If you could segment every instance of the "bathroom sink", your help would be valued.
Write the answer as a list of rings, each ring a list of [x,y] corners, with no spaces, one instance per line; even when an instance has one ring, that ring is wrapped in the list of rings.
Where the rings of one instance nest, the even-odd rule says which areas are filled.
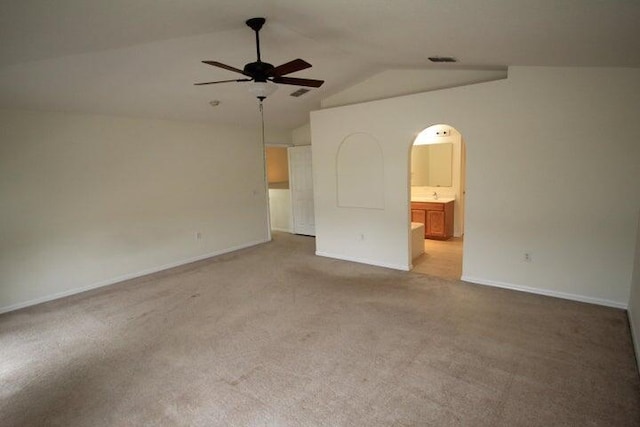
[[[419,202],[440,203],[445,203],[450,202],[455,200],[455,198],[447,197],[437,197],[439,198],[435,199],[432,197],[415,197],[411,198],[412,203],[413,202]]]

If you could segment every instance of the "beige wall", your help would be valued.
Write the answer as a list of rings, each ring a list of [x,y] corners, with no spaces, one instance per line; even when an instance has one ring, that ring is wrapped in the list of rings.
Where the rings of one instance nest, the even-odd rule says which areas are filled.
[[[636,186],[640,179],[640,122],[636,119],[640,106],[640,69],[514,67],[509,69],[509,79],[311,112],[311,120],[318,254],[403,269],[410,266],[408,191],[409,149],[418,132],[432,124],[447,123],[464,135],[466,150],[466,207],[463,275],[465,279],[477,283],[500,286],[626,308],[630,289],[640,196]],[[384,156],[384,185],[385,209],[368,212],[336,206],[336,151],[346,136],[357,132],[369,134],[381,143]],[[533,262],[523,262],[524,251],[532,254]]]
[[[308,123],[291,131],[291,138],[292,144],[296,146],[307,145],[311,145],[311,135],[310,124]]]
[[[288,183],[289,179],[288,164],[288,155],[286,147],[266,147],[267,172],[269,184],[276,183]]]
[[[638,218],[637,235],[636,239],[634,263],[628,310],[629,321],[632,333],[636,355],[636,360],[640,370],[640,215]]]
[[[71,114],[15,111],[0,111],[0,291],[0,312],[197,259],[265,241],[267,237],[266,204],[262,151],[259,131],[203,124]]]

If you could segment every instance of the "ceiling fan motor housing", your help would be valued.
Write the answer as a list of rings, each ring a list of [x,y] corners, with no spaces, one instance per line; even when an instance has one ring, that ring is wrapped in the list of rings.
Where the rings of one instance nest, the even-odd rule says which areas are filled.
[[[255,17],[257,18],[252,18],[245,21],[246,25],[248,26],[256,32],[260,30],[265,23],[266,19],[262,17]]]
[[[259,61],[246,64],[243,71],[245,75],[251,76],[255,81],[262,82],[267,82],[267,77],[271,76],[270,71],[274,69],[274,65],[264,62]]]

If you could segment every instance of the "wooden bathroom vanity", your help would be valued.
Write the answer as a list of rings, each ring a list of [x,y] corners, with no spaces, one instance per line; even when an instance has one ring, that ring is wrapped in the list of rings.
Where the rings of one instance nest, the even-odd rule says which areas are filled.
[[[453,236],[454,224],[453,216],[454,214],[454,200],[449,199],[439,200],[435,199],[427,202],[421,201],[411,201],[411,222],[424,224],[425,238],[429,239],[446,240]]]

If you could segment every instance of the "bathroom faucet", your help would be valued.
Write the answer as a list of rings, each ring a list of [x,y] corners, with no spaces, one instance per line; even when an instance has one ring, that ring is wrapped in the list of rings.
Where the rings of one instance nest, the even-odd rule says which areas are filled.
[[[432,195],[434,199],[435,200],[439,199],[438,198],[438,196],[437,192],[434,191]]]

